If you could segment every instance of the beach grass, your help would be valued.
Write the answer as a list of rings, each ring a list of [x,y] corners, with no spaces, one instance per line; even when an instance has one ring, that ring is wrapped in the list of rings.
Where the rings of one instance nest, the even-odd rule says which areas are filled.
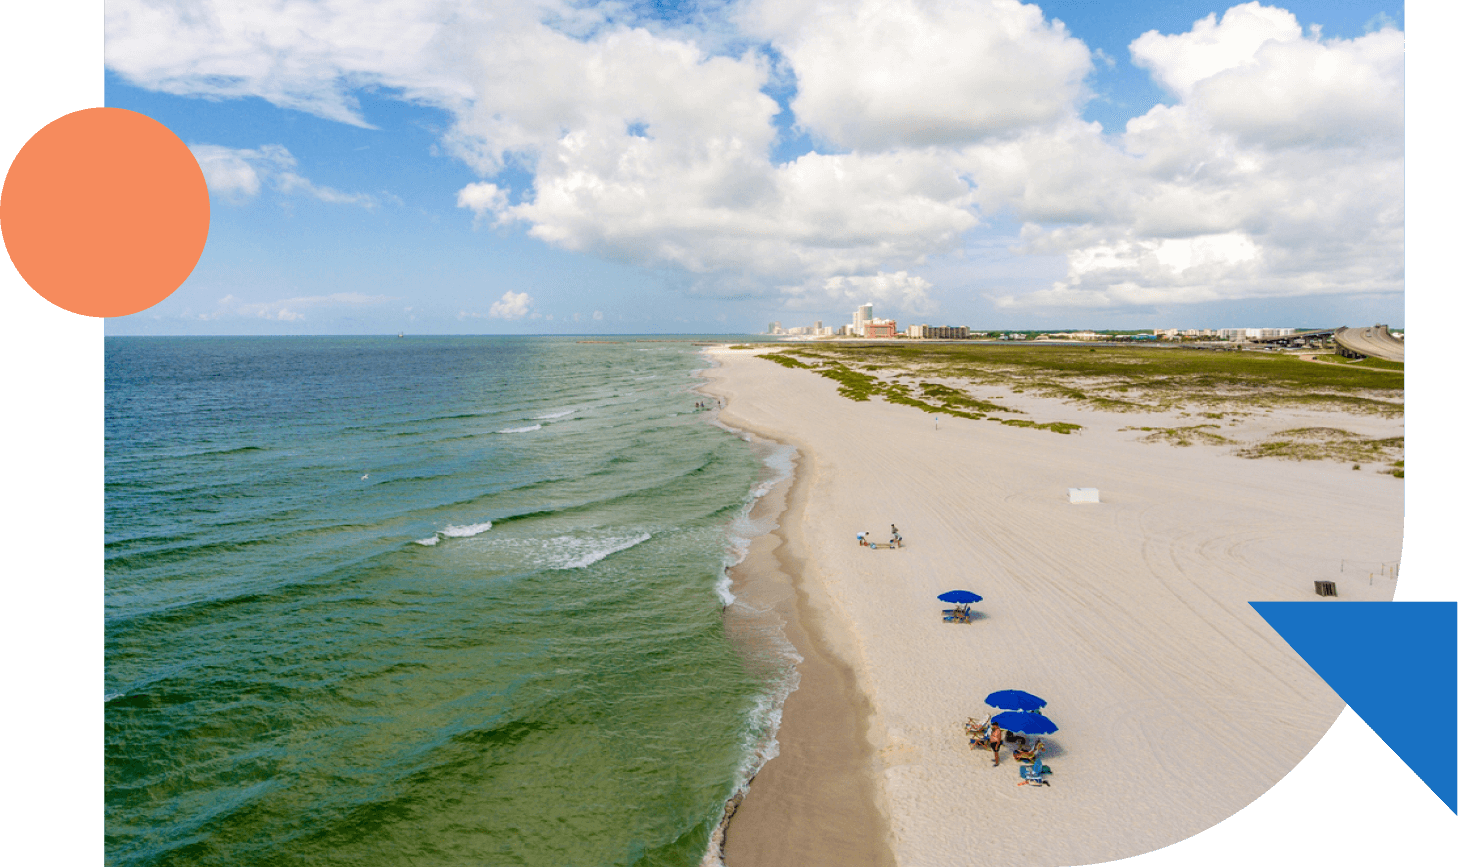
[[[1020,410],[979,399],[956,388],[939,382],[915,381],[907,384],[896,380],[915,376],[899,365],[883,364],[859,364],[854,367],[839,360],[797,350],[788,350],[761,356],[786,367],[808,369],[839,383],[838,393],[854,401],[870,401],[875,395],[889,402],[915,407],[932,414],[943,414],[966,419],[984,419],[1010,426],[1031,428],[1067,434],[1080,429],[1080,425],[1064,422],[1041,423],[1026,419],[1006,419],[988,415],[993,412],[1021,414]],[[882,370],[892,370],[884,378],[873,373]]]
[[[1235,451],[1236,455],[1248,458],[1274,457],[1292,460],[1326,460],[1349,461],[1355,464],[1389,461],[1403,452],[1404,437],[1378,438],[1366,438],[1342,429],[1323,427],[1308,427],[1281,431],[1269,440]],[[1401,469],[1400,459],[1397,463],[1399,473]]]
[[[788,348],[776,355],[794,357],[842,383],[860,399],[869,399],[884,371],[896,371],[895,379],[911,374],[956,390],[948,381],[980,386],[997,386],[1113,412],[1155,412],[1199,406],[1215,412],[1284,406],[1396,417],[1403,414],[1401,364],[1390,370],[1380,365],[1313,364],[1287,354],[1142,347],[1093,348],[1062,345],[1004,345],[978,344],[811,345]],[[937,400],[939,411],[965,408],[955,401]],[[1371,372],[1379,369],[1392,375],[1373,378]]]
[[[1172,445],[1186,447],[1198,443],[1209,445],[1230,445],[1233,440],[1213,432],[1220,426],[1211,424],[1162,428],[1158,427],[1125,427],[1120,430],[1136,430],[1149,433],[1140,441],[1149,442],[1166,442]]]

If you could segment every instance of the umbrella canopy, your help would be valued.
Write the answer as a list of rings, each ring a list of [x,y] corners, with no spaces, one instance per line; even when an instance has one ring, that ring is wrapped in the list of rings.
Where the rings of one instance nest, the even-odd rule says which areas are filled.
[[[1057,731],[1058,727],[1046,717],[1039,714],[1022,711],[1007,711],[993,717],[992,721],[1004,729],[1016,733],[1040,735],[1051,734]]]
[[[951,603],[973,603],[982,601],[982,597],[969,591],[961,590],[954,590],[942,594],[937,597],[940,601]]]
[[[1046,701],[1032,694],[1019,690],[1002,690],[989,694],[984,701],[992,707],[1005,710],[1036,711],[1046,706]]]

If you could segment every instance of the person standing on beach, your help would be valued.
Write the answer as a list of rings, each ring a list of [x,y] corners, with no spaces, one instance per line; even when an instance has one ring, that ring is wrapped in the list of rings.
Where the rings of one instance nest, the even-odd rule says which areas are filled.
[[[999,765],[1000,750],[1004,737],[1004,731],[996,722],[992,722],[990,728],[988,738],[989,746],[993,753],[993,762],[995,767]]]

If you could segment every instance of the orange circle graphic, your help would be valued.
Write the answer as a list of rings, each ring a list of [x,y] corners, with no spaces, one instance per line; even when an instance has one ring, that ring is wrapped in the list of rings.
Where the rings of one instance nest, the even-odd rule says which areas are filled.
[[[102,107],[73,112],[48,124],[27,141],[8,170],[0,196],[0,233],[16,270],[36,292],[64,310],[93,317],[123,316],[144,310],[170,296],[192,272],[206,244],[210,215],[207,185],[196,159],[184,143],[161,123],[134,111]]]

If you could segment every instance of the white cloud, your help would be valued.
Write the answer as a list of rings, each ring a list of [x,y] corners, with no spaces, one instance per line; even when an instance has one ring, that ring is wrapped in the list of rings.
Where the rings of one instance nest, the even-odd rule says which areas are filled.
[[[823,0],[757,0],[744,15],[753,30],[771,39],[792,65],[799,90],[791,106],[800,125],[831,142],[854,149],[882,149],[910,145],[954,145],[1057,120],[1074,112],[1085,97],[1082,81],[1092,68],[1089,50],[1058,22],[1048,23],[1038,7],[1005,0],[966,3],[955,0],[866,0],[853,4]]]
[[[533,300],[526,292],[516,293],[507,291],[500,299],[492,304],[489,311],[489,317],[509,320],[519,319],[530,313]]]
[[[260,96],[274,104],[365,127],[352,89],[377,84],[405,87],[407,96],[436,103],[462,103],[470,97],[450,68],[453,59],[452,28],[456,5],[439,0],[376,0],[365,10],[352,0],[255,0],[248,2],[173,0],[113,0],[105,10],[106,65],[139,86],[172,94],[215,97]]]
[[[1249,4],[1196,23],[1188,34],[1140,36],[1130,50],[1183,98],[1131,120],[1120,138],[1070,126],[1053,135],[1031,132],[1016,142],[967,149],[964,168],[979,181],[978,205],[1012,210],[1026,220],[1022,239],[1026,252],[1067,256],[1068,276],[1048,289],[996,298],[1003,307],[1110,307],[1342,293],[1395,293],[1403,290],[1403,34],[1389,28],[1349,40],[1304,36],[1290,13]]]
[[[826,279],[819,287],[805,287],[801,290],[806,297],[788,306],[806,306],[820,308],[827,306],[853,307],[868,302],[884,307],[888,305],[915,315],[934,312],[938,305],[929,297],[930,283],[923,278],[900,271],[895,273],[881,273],[865,276],[837,276]]]
[[[1293,42],[1302,39],[1302,29],[1295,16],[1286,10],[1251,2],[1229,8],[1218,22],[1213,12],[1195,23],[1188,33],[1167,35],[1151,30],[1138,37],[1129,47],[1135,65],[1149,69],[1160,84],[1178,96],[1186,99],[1192,94],[1195,84],[1225,71],[1253,64],[1255,55],[1269,42]]]
[[[506,192],[494,184],[486,182],[469,184],[457,193],[457,208],[468,208],[473,211],[478,219],[486,216],[499,214],[507,205]]]
[[[260,170],[267,174],[296,164],[291,155],[280,145],[266,145],[258,149],[233,149],[209,144],[199,144],[189,147],[203,172],[210,192],[227,198],[244,199],[256,196],[262,187]]]
[[[593,311],[592,318],[596,321],[601,321],[603,318],[603,313],[600,311]]]
[[[1156,79],[1207,118],[1215,130],[1232,132],[1251,141],[1293,143],[1330,139],[1348,142],[1386,138],[1400,145],[1403,122],[1404,34],[1389,27],[1353,40],[1305,38],[1295,16],[1285,10],[1249,3],[1228,9],[1217,25],[1214,13],[1197,22],[1189,33],[1165,35],[1150,30],[1129,45],[1135,63],[1149,69]]]
[[[244,302],[229,294],[218,300],[216,309],[208,313],[199,314],[198,318],[204,320],[214,320],[243,317],[288,322],[306,320],[305,309],[369,306],[399,299],[389,296],[346,292],[327,295],[303,296],[264,302]]]
[[[685,271],[698,294],[779,296],[792,307],[865,301],[910,313],[934,309],[936,289],[918,272],[931,256],[961,252],[985,215],[1000,214],[1024,223],[1021,251],[1067,258],[1066,278],[1039,292],[999,295],[1000,304],[1102,306],[1336,292],[1396,292],[1402,289],[1403,34],[1387,26],[1353,40],[1325,39],[1286,10],[1249,3],[1194,22],[1185,33],[1146,33],[1130,44],[1131,59],[1168,90],[1170,100],[1112,132],[1080,119],[1096,54],[1033,6],[1006,0],[861,0],[855,3],[751,0],[725,14],[710,6],[672,26],[633,18],[631,7],[531,0],[464,6],[439,0],[383,0],[362,10],[346,0],[264,0],[255,4],[114,0],[107,5],[107,64],[130,82],[165,92],[210,97],[251,95],[346,123],[368,125],[351,93],[374,85],[450,113],[441,146],[481,177],[457,191],[456,204],[478,221],[517,225],[547,244],[616,261]],[[195,146],[213,191],[240,200],[265,189],[372,207],[374,197],[316,186],[298,174],[293,157],[279,145],[243,150]],[[823,146],[787,162],[775,162],[780,107],[765,91],[793,87],[794,124]],[[506,186],[520,171],[531,177],[519,190]]]
[[[264,145],[256,149],[236,149],[210,144],[197,144],[189,146],[204,174],[211,193],[236,202],[256,197],[265,182],[284,195],[301,193],[325,202],[358,205],[371,210],[380,204],[375,196],[359,193],[347,193],[315,184],[293,171],[298,162],[284,146],[275,144]]]

